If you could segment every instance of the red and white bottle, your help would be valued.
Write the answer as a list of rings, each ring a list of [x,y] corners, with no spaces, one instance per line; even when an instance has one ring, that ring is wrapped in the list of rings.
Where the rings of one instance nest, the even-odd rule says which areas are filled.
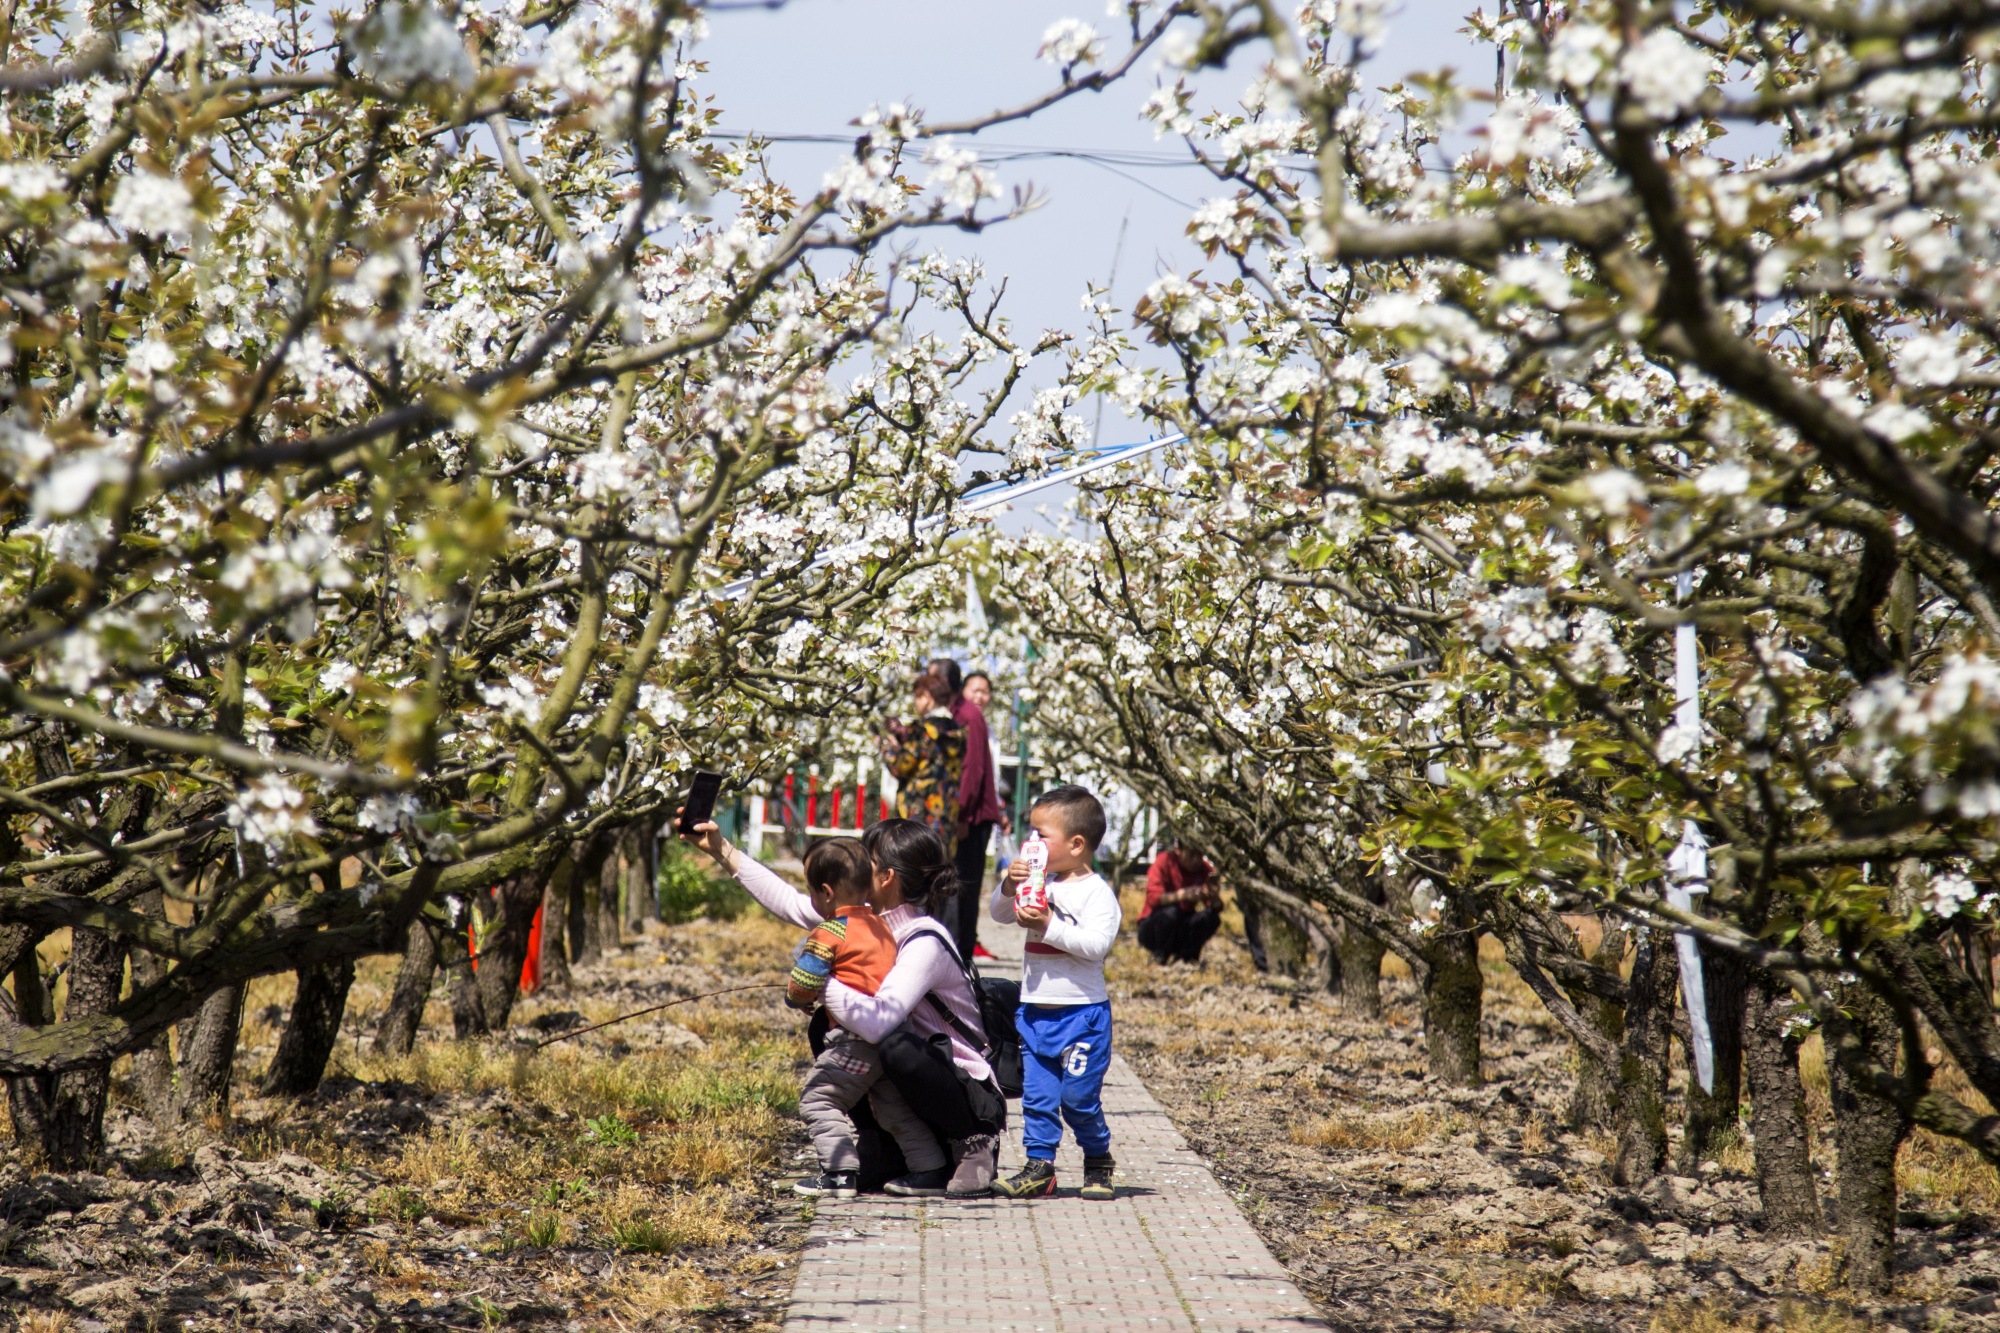
[[[1032,833],[1022,843],[1019,850],[1020,861],[1027,867],[1027,877],[1016,889],[1015,906],[1017,910],[1024,908],[1045,911],[1049,905],[1046,883],[1046,870],[1048,862],[1048,846],[1038,833]]]

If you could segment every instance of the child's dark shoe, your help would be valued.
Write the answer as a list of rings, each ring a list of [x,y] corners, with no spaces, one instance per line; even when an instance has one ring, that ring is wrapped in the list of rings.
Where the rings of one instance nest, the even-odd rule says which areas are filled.
[[[885,1184],[884,1189],[889,1194],[907,1197],[936,1197],[944,1195],[952,1177],[952,1169],[948,1166],[923,1171],[910,1172]]]
[[[855,1171],[829,1171],[818,1176],[799,1180],[792,1186],[795,1193],[806,1197],[846,1199],[857,1197],[859,1190],[859,1173]]]
[[[992,1187],[995,1192],[1007,1197],[1021,1199],[1052,1196],[1055,1191],[1056,1175],[1054,1163],[1048,1160],[1030,1158],[1019,1172],[1008,1178],[996,1181]]]
[[[1084,1182],[1079,1192],[1081,1198],[1094,1200],[1110,1200],[1116,1197],[1113,1182],[1116,1161],[1109,1155],[1099,1156],[1086,1156],[1084,1160]]]

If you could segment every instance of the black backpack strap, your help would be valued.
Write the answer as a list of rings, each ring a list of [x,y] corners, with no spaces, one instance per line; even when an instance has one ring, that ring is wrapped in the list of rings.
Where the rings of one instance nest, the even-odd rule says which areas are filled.
[[[987,1058],[993,1056],[994,1048],[989,1038],[975,1032],[951,1011],[934,992],[927,992],[926,999],[942,1018],[967,1044]],[[920,923],[917,929],[940,940],[967,980],[969,992],[976,1008],[979,1004],[978,974],[958,954],[954,941],[941,929],[929,929]]]

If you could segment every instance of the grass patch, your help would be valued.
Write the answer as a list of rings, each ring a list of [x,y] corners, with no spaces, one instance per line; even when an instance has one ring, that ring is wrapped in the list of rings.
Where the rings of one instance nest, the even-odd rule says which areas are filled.
[[[1314,1148],[1373,1151],[1407,1151],[1462,1127],[1459,1117],[1420,1110],[1412,1113],[1372,1117],[1347,1114],[1337,1114],[1294,1123],[1287,1131],[1291,1143]]]
[[[708,1248],[746,1239],[751,1235],[742,1218],[738,1201],[719,1189],[672,1196],[662,1201],[648,1191],[627,1187],[618,1191],[609,1201],[604,1214],[604,1232],[612,1244],[631,1253],[669,1254],[688,1249]]]
[[[1871,1333],[1879,1326],[1835,1307],[1818,1307],[1792,1301],[1780,1301],[1774,1319],[1768,1308],[1738,1310],[1719,1307],[1711,1302],[1674,1302],[1656,1311],[1648,1325],[1648,1333]]]
[[[722,1303],[727,1293],[724,1285],[691,1266],[680,1265],[663,1272],[646,1273],[621,1283],[612,1293],[613,1302],[637,1324],[671,1315],[710,1310]]]
[[[1560,1275],[1544,1266],[1522,1264],[1464,1270],[1453,1286],[1446,1300],[1447,1307],[1468,1316],[1488,1307],[1509,1310],[1531,1309],[1549,1304],[1567,1291],[1567,1283]]]

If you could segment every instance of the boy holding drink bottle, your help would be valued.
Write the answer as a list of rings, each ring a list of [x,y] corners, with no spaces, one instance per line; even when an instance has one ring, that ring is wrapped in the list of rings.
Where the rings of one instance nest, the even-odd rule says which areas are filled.
[[[1106,1200],[1114,1198],[1110,1135],[1100,1096],[1111,1055],[1111,1017],[1103,966],[1122,921],[1116,891],[1089,866],[1106,830],[1106,818],[1100,802],[1083,787],[1066,783],[1038,797],[1028,816],[1033,833],[996,888],[988,908],[993,919],[1028,929],[1017,1028],[1022,1040],[1024,1168],[1009,1179],[995,1182],[994,1191],[1013,1198],[1043,1197],[1055,1193],[1055,1152],[1066,1121],[1085,1155],[1082,1198]]]

